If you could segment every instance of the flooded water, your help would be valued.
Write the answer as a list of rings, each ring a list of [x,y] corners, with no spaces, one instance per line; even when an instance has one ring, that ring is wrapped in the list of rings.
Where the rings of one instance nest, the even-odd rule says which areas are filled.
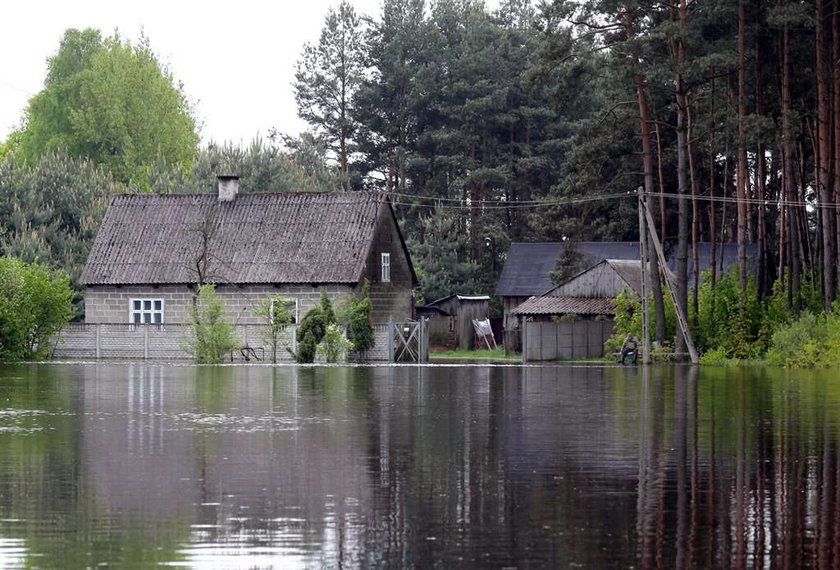
[[[370,368],[212,367],[113,364],[0,366],[0,568],[485,568],[754,568],[837,567],[840,563],[840,374],[806,372],[675,368],[560,367],[374,367]]]

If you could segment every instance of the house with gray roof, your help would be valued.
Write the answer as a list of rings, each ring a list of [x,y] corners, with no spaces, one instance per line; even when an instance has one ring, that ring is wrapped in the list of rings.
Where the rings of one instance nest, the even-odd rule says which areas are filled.
[[[296,322],[319,300],[322,289],[337,303],[356,293],[366,279],[371,283],[372,318],[375,324],[411,319],[414,311],[413,289],[418,280],[388,196],[377,192],[339,193],[238,193],[238,179],[220,177],[219,194],[129,194],[113,197],[88,258],[82,277],[85,287],[85,319],[87,323],[184,324],[198,283],[213,283],[231,321],[239,325],[261,324],[256,312],[262,300],[279,294],[291,301],[290,309]]]

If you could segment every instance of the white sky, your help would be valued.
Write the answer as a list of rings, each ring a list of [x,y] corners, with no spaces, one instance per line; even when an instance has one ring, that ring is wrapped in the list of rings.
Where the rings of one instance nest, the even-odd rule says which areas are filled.
[[[272,2],[252,0],[219,1],[163,0],[25,0],[5,2],[0,48],[0,141],[18,125],[29,98],[43,88],[47,59],[57,51],[61,37],[67,28],[99,28],[106,37],[117,28],[122,37],[135,41],[143,30],[156,54],[169,68],[194,103],[198,120],[202,124],[202,143],[228,141],[249,143],[258,132],[264,136],[273,127],[290,134],[297,134],[305,129],[305,123],[298,119],[291,85],[295,66],[305,42],[317,42],[328,8],[338,6],[339,0],[276,0]],[[357,12],[377,17],[381,0],[352,0]]]

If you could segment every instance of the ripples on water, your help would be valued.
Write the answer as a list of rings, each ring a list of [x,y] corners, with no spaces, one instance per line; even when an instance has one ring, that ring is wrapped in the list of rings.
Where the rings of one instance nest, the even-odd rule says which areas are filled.
[[[0,568],[174,567],[179,568],[348,568],[397,567],[623,568],[838,567],[840,555],[840,380],[827,374],[740,370],[662,368],[644,376],[636,367],[356,367],[348,368],[144,366],[99,364],[0,367]]]

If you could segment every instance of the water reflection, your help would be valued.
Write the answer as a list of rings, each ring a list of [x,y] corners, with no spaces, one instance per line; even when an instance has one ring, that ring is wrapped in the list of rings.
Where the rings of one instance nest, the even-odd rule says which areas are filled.
[[[214,568],[319,567],[427,567],[744,568],[833,567],[840,564],[840,453],[840,381],[827,374],[681,367],[656,369],[580,367],[393,368],[197,367],[102,365],[0,367],[0,553],[3,567],[79,568],[99,566]]]

